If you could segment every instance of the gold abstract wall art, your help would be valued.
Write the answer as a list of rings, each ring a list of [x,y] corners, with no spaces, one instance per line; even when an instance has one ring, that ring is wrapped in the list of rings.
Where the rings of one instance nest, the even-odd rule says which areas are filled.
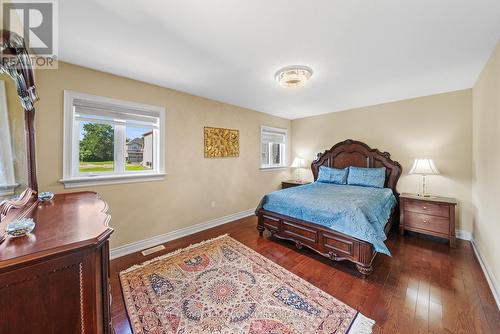
[[[239,130],[222,128],[204,127],[204,154],[205,158],[232,157],[239,157]]]

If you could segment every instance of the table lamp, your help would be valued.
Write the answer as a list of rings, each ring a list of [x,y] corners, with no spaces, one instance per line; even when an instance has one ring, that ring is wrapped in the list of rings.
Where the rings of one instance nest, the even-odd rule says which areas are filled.
[[[422,175],[422,191],[419,196],[427,197],[431,196],[426,193],[426,175],[435,175],[440,174],[439,170],[436,167],[432,159],[423,158],[425,159],[415,159],[414,164],[408,174],[413,174]]]
[[[300,169],[305,167],[305,159],[299,157],[295,157],[290,167],[295,168],[297,172],[297,176],[296,181],[301,181],[300,173]]]

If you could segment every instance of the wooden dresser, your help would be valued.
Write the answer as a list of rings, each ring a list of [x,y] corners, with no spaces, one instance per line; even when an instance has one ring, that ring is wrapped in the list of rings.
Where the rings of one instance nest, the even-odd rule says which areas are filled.
[[[422,197],[411,194],[400,194],[400,233],[403,234],[405,230],[413,231],[434,236],[448,239],[450,246],[454,248],[456,240],[455,235],[455,215],[456,199],[444,197]]]
[[[111,216],[107,212],[107,204],[91,191],[56,195],[52,201],[44,203],[33,202],[24,209],[11,210],[2,225],[22,214],[34,219],[36,226],[31,235],[18,238],[8,238],[0,244],[0,333],[8,334],[12,333],[49,334],[87,333],[92,334],[111,333],[109,277],[109,252],[108,239],[113,231],[108,225]]]

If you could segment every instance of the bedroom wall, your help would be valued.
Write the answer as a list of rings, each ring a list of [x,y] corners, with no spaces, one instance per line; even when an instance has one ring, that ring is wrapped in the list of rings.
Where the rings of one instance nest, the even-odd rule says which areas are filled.
[[[39,189],[43,191],[62,192],[93,190],[99,192],[111,207],[112,223],[115,231],[111,239],[112,248],[256,207],[262,195],[279,187],[281,181],[289,178],[289,171],[259,171],[260,141],[260,125],[266,125],[290,129],[291,121],[227,104],[65,63],[59,63],[59,70],[37,70],[36,77],[40,100],[37,105],[36,134]],[[100,186],[76,189],[67,189],[58,181],[62,178],[63,152],[63,93],[65,89],[102,96],[166,107],[166,169],[168,174],[163,181]],[[240,130],[240,158],[205,159],[203,152],[203,126],[234,128]],[[216,201],[216,208],[211,208],[211,200]]]
[[[498,256],[500,252],[500,244],[497,239],[500,234],[500,208],[499,204],[500,192],[500,70],[500,42],[499,42],[473,88],[473,182],[472,193],[475,210],[473,231],[474,235],[474,241],[496,287],[500,289],[500,260]]]
[[[472,172],[471,160],[472,152],[472,94],[471,89],[423,97],[305,118],[292,121],[292,156],[301,156],[310,162],[315,159],[317,153],[322,152],[338,142],[347,139],[361,140],[374,148],[391,153],[392,158],[401,163],[403,170],[398,186],[399,192],[419,192],[421,185],[421,176],[407,175],[415,158],[428,157],[433,159],[442,175],[428,177],[428,189],[431,193],[446,196],[455,197],[459,199],[457,229],[472,232],[471,176]],[[313,178],[309,167],[306,172],[308,177]]]

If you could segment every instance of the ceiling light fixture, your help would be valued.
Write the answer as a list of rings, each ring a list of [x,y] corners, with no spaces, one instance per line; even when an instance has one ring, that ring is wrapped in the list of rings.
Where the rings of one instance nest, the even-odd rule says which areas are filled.
[[[275,76],[275,80],[278,81],[281,86],[286,87],[298,87],[303,86],[306,82],[311,77],[313,73],[312,69],[306,66],[295,65],[289,66],[283,68],[276,72]]]

